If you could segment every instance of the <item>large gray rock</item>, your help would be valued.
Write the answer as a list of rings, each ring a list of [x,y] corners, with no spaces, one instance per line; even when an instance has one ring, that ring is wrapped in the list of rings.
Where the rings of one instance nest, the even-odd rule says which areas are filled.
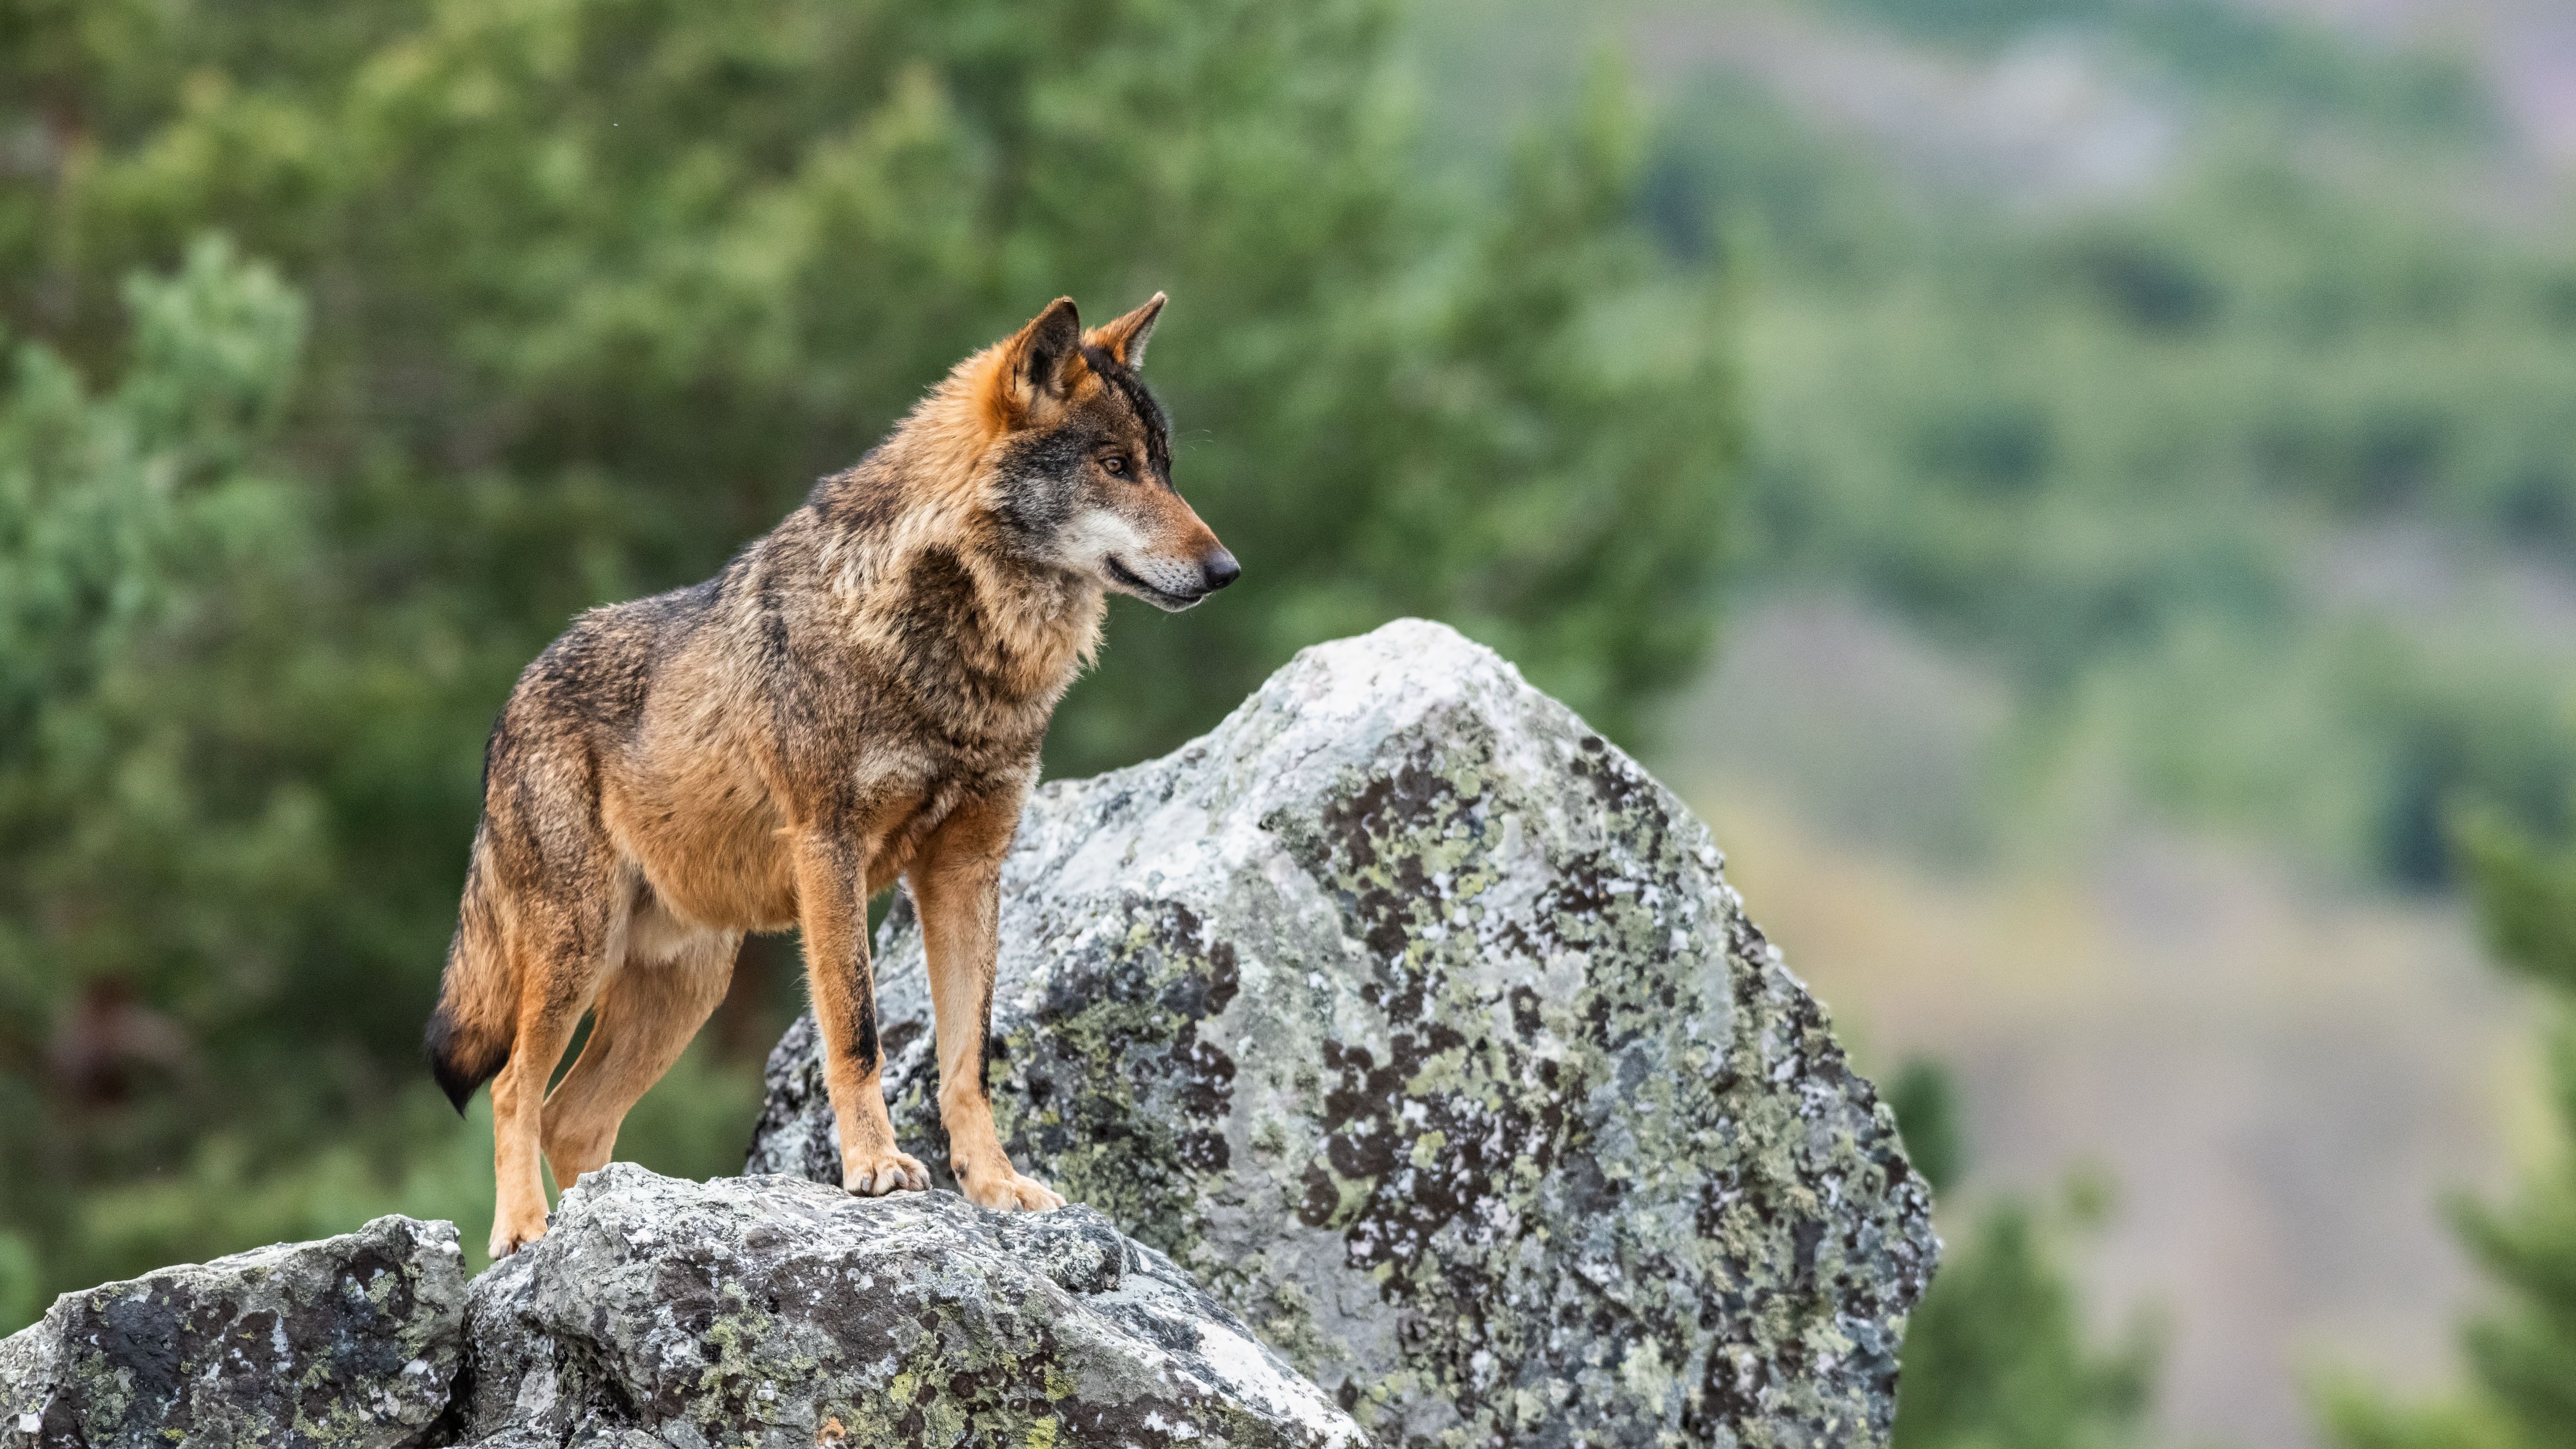
[[[1157,1252],[1125,1240],[1098,1213],[1077,1207],[1039,1216],[992,1213],[946,1191],[866,1200],[801,1180],[759,1177],[692,1184],[618,1163],[585,1176],[560,1202],[547,1235],[474,1281],[460,1419],[465,1436],[487,1446],[562,1445],[886,1449],[913,1445],[1156,1449],[1176,1443],[1315,1449],[1358,1444],[1358,1427]]]
[[[1409,620],[1303,653],[1211,733],[1163,760],[1037,792],[1006,867],[990,1084],[1003,1136],[1021,1165],[1180,1261],[1390,1445],[1855,1445],[1882,1442],[1892,1420],[1898,1336],[1935,1260],[1928,1199],[1870,1085],[1850,1070],[1821,1010],[1745,916],[1706,830],[1671,794],[1492,653],[1435,624]],[[900,904],[880,940],[888,1097],[907,1143],[944,1171],[920,937]],[[779,1043],[749,1168],[837,1182],[838,1162],[809,1019]]]
[[[445,1409],[459,1359],[466,1290],[454,1225],[384,1216],[353,1233],[314,1242],[278,1245],[61,1296],[41,1321],[0,1343],[0,1445],[82,1446],[86,1449],[242,1446],[384,1449],[421,1443]]]

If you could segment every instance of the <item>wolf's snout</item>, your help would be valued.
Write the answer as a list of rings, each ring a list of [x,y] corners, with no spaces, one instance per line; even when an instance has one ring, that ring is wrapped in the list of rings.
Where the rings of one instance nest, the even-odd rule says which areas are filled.
[[[1201,561],[1201,568],[1204,592],[1210,592],[1224,588],[1240,577],[1242,570],[1234,555],[1221,547]]]

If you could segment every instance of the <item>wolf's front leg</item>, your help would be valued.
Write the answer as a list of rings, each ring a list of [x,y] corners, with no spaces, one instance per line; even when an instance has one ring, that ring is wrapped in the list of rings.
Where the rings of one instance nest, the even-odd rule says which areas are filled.
[[[1063,1206],[1064,1199],[1044,1184],[1015,1170],[997,1136],[990,1106],[986,1059],[998,943],[998,883],[1001,863],[1016,829],[1022,792],[1018,789],[961,803],[924,842],[911,868],[910,878],[923,929],[935,1017],[940,1076],[939,1103],[951,1145],[951,1165],[963,1191],[982,1206],[1006,1210],[1045,1210]]]
[[[866,931],[866,860],[864,847],[820,831],[801,834],[795,848],[795,870],[810,994],[822,1038],[827,1093],[836,1117],[846,1191],[874,1197],[901,1189],[924,1190],[930,1182],[922,1163],[896,1149],[892,1123],[883,1099],[875,998]]]

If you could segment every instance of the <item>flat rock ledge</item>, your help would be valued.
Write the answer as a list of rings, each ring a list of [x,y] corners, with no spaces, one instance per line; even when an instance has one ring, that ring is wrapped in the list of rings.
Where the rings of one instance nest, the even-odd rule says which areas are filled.
[[[172,1446],[283,1446],[287,1449],[394,1449],[423,1442],[446,1411],[461,1354],[467,1292],[454,1225],[384,1216],[353,1233],[314,1242],[273,1246],[61,1296],[40,1322],[0,1342],[0,1446],[57,1449],[168,1449]]]
[[[1162,1449],[1179,1444],[1275,1449],[1334,1449],[1363,1443],[1358,1426],[1158,1252],[1127,1240],[1089,1208],[1026,1216],[989,1212],[948,1191],[864,1199],[802,1180],[751,1177],[692,1184],[614,1163],[565,1194],[547,1235],[472,1283],[467,1365],[458,1392],[462,1438],[494,1449],[562,1445],[887,1449],[912,1445]]]
[[[1820,1009],[1747,917],[1708,832],[1669,791],[1491,652],[1434,623],[1407,621],[1303,652],[1209,735],[1158,761],[1037,791],[1005,868],[990,1084],[1004,1138],[1021,1164],[1177,1261],[1387,1446],[1836,1446],[1883,1444],[1892,1424],[1899,1335],[1936,1261],[1929,1198],[1871,1085],[1851,1070]],[[906,1145],[945,1174],[919,932],[900,902],[878,946],[887,1094]],[[778,1044],[748,1169],[838,1182],[832,1126],[808,1018]]]

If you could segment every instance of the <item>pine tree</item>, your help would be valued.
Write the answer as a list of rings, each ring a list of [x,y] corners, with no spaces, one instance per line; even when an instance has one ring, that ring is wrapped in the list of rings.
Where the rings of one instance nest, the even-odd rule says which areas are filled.
[[[2107,1351],[2089,1345],[2075,1285],[2062,1260],[2066,1236],[2098,1221],[2107,1204],[2107,1191],[2079,1176],[2057,1209],[2004,1195],[1983,1204],[1964,1242],[1946,1248],[1932,1285],[1909,1319],[1902,1354],[1894,1449],[2113,1449],[2143,1443],[2157,1360],[2153,1343],[2142,1333]],[[1966,1165],[1954,1086],[1946,1071],[1918,1060],[1892,1077],[1888,1093],[1913,1162],[1939,1194],[1954,1188]]]
[[[2559,1154],[2504,1203],[2465,1202],[2453,1209],[2457,1235],[2495,1291],[2496,1304],[2464,1327],[2461,1347],[2470,1379],[2463,1392],[2443,1403],[2400,1405],[2356,1382],[2328,1387],[2320,1408],[2332,1434],[2351,1449],[2561,1449],[2576,1442],[2576,846],[2552,846],[2494,816],[2476,816],[2459,832],[2476,903],[2494,959],[2545,996],[2552,1016],[2547,1063],[2551,1103],[2560,1128]]]

